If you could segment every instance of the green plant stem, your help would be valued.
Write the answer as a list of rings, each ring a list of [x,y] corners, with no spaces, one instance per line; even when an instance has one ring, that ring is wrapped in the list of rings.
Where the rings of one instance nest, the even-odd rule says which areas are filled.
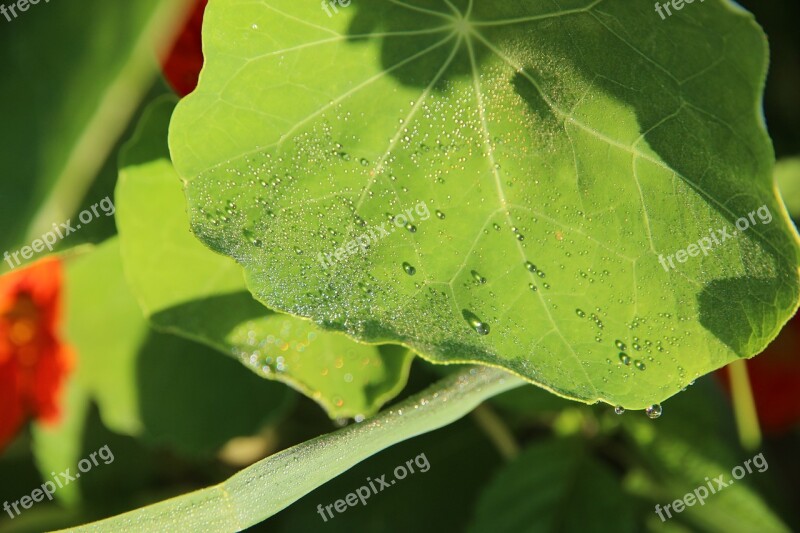
[[[733,407],[741,445],[747,450],[754,450],[760,447],[762,438],[757,414],[745,360],[737,360],[729,365]]]
[[[80,532],[128,532],[194,531],[217,532],[241,531],[272,516],[321,485],[381,450],[412,437],[435,430],[463,417],[486,399],[521,385],[524,381],[503,371],[488,367],[472,367],[464,371],[445,378],[421,393],[413,396],[368,420],[316,438],[278,453],[238,473],[223,483],[104,520],[69,530]]]
[[[504,459],[511,460],[518,456],[520,448],[513,434],[502,419],[486,404],[481,404],[473,410],[472,415],[476,423],[494,445]]]

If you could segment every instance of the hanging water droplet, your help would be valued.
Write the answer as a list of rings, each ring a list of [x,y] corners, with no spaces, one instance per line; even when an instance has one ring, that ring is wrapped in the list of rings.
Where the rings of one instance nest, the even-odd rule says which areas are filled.
[[[629,356],[625,353],[624,352],[620,352],[619,354],[619,358],[621,362],[625,365],[630,365],[631,360]]]
[[[635,360],[634,363],[635,367],[640,370],[642,370],[642,371],[646,369],[646,365],[640,360]]]
[[[576,311],[577,316],[581,318],[584,318],[586,315],[584,311],[578,308]]]
[[[647,407],[645,411],[648,417],[652,419],[658,419],[662,414],[662,408],[660,404],[654,404],[648,407]]]
[[[626,349],[626,345],[620,340],[615,340],[615,344],[618,349],[622,351],[625,351]]]
[[[472,269],[471,274],[473,278],[477,284],[485,284],[487,280],[476,271]]]
[[[622,415],[625,411],[625,410],[621,405],[617,405],[616,407],[615,405],[614,412],[618,415]]]
[[[442,220],[446,218],[445,214],[441,211],[440,210],[436,210],[436,212],[435,212],[437,217]]]
[[[487,335],[490,330],[489,325],[483,322],[473,313],[465,309],[462,311],[462,315],[472,328],[480,335]]]
[[[413,276],[416,272],[416,268],[411,265],[407,262],[403,262],[402,266],[404,270],[408,275]]]

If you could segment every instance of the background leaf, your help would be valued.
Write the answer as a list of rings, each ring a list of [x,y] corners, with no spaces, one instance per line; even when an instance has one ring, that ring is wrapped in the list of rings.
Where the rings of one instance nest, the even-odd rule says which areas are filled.
[[[285,387],[258,379],[235,362],[202,345],[170,335],[151,331],[126,285],[123,275],[117,239],[113,239],[69,264],[67,276],[68,300],[68,318],[67,337],[78,353],[78,373],[77,378],[97,401],[105,424],[114,431],[130,435],[140,435],[151,442],[165,444],[189,454],[206,455],[215,451],[233,437],[251,434],[285,412],[291,395]]]
[[[7,82],[0,87],[0,112],[4,125],[0,132],[0,166],[5,173],[0,183],[0,224],[4,229],[0,238],[0,248],[11,251],[51,229],[51,224],[64,222],[73,214],[137,105],[156,76],[157,68],[154,52],[171,39],[171,25],[183,15],[189,0],[144,0],[133,3],[110,2],[101,0],[76,0],[68,5],[62,2],[44,2],[34,5],[11,21],[3,20],[3,30],[0,36],[0,71]]]

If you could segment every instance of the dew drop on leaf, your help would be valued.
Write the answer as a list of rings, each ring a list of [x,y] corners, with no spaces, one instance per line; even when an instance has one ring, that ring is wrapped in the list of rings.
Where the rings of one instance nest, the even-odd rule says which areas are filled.
[[[471,274],[473,278],[477,284],[485,284],[487,280],[476,271],[472,269]]]
[[[654,419],[659,418],[662,414],[662,408],[660,404],[654,404],[646,408],[645,412],[649,418]]]
[[[478,334],[483,335],[487,335],[490,330],[489,325],[482,321],[481,321],[479,317],[466,309],[462,310],[462,315],[469,324]]]

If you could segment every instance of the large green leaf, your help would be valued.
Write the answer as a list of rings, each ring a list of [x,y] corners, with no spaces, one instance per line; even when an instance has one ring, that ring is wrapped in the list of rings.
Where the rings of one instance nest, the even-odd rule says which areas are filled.
[[[219,0],[209,6],[204,35],[207,61],[198,90],[178,106],[171,129],[171,149],[176,169],[187,182],[193,229],[208,245],[235,258],[247,271],[249,288],[268,307],[306,317],[362,340],[402,342],[435,362],[480,362],[506,368],[560,395],[588,402],[603,401],[638,409],[671,396],[697,376],[762,350],[796,309],[798,301],[798,241],[772,184],[773,154],[758,110],[768,55],[763,34],[750,15],[726,0],[709,0],[662,20],[651,5],[620,0],[543,2],[448,0],[364,0],[329,15],[316,2]],[[750,213],[753,228],[740,233],[733,224]],[[738,236],[715,244],[718,229]],[[699,241],[713,246],[699,257]]]
[[[31,2],[25,12],[17,10],[17,17],[8,22],[3,15],[0,36],[0,71],[4,80],[0,89],[0,115],[3,125],[0,129],[0,168],[4,169],[0,183],[0,248],[11,252],[52,229],[52,225],[64,222],[74,213],[91,205],[80,205],[82,198],[158,71],[155,52],[172,38],[172,28],[183,15],[191,0],[142,0],[134,2],[99,0],[76,0],[71,2]],[[9,267],[4,262],[0,270]],[[91,198],[92,203],[102,198]]]
[[[242,268],[229,258],[210,251],[191,234],[180,181],[171,164],[167,146],[167,127],[175,104],[170,98],[155,102],[145,115],[135,136],[122,155],[120,178],[116,192],[117,214],[122,256],[134,292],[145,313],[156,327],[202,342],[238,358],[260,376],[286,382],[320,403],[333,418],[370,416],[404,387],[413,355],[404,348],[388,345],[380,347],[357,344],[341,334],[322,331],[311,322],[270,311],[252,298],[245,285]]]

